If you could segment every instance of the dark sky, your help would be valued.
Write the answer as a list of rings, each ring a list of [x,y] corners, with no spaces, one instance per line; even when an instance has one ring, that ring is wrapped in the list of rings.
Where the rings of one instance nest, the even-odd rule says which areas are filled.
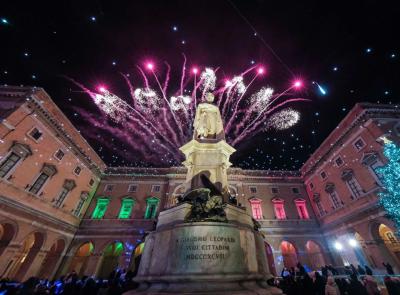
[[[104,82],[111,91],[124,98],[130,94],[119,72],[136,74],[135,66],[150,58],[161,65],[165,59],[175,70],[170,83],[178,83],[183,52],[187,56],[189,65],[220,67],[219,78],[241,72],[251,66],[251,61],[266,66],[268,73],[265,83],[283,91],[295,77],[301,77],[306,85],[300,95],[312,101],[294,105],[303,114],[299,124],[285,131],[260,133],[239,146],[232,159],[235,166],[254,169],[297,169],[320,144],[356,102],[399,103],[399,61],[400,57],[399,38],[399,24],[400,6],[390,1],[347,1],[342,4],[337,1],[213,1],[5,1],[0,8],[0,84],[42,86],[109,165],[149,165],[122,140],[89,124],[77,111],[77,107],[95,115],[98,111],[89,97],[64,77],[72,77],[91,89]],[[323,96],[312,81],[319,83],[328,93]]]

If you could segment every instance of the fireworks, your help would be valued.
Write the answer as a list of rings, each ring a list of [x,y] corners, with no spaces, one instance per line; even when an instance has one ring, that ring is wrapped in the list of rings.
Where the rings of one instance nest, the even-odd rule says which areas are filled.
[[[134,92],[134,97],[135,105],[139,108],[144,112],[146,113],[150,113],[159,109],[161,105],[161,100],[160,98],[154,90],[149,88],[137,88]]]
[[[255,111],[259,112],[266,108],[271,101],[271,99],[273,95],[274,90],[272,88],[268,87],[262,87],[261,89],[250,97],[250,107],[254,109]]]
[[[291,87],[280,93],[276,93],[273,88],[264,86],[249,93],[258,77],[265,72],[265,68],[258,66],[254,66],[226,81],[222,87],[217,88],[217,78],[216,73],[213,69],[208,67],[201,71],[199,67],[186,68],[186,57],[184,57],[181,77],[173,79],[178,86],[174,90],[170,91],[170,77],[171,67],[166,63],[166,73],[164,77],[159,77],[154,70],[154,63],[148,61],[145,65],[146,73],[138,65],[139,75],[143,79],[144,87],[134,88],[130,81],[128,76],[122,75],[129,86],[130,100],[125,100],[110,92],[103,86],[98,87],[96,92],[89,90],[84,86],[72,80],[77,85],[92,97],[94,102],[103,113],[104,117],[92,114],[81,109],[76,110],[89,122],[114,139],[130,146],[132,153],[112,149],[127,159],[141,159],[149,164],[158,166],[167,165],[179,165],[184,158],[177,150],[192,138],[194,117],[197,104],[203,100],[208,92],[213,92],[215,96],[215,102],[221,110],[221,114],[224,125],[227,142],[240,150],[239,144],[257,134],[272,129],[281,130],[289,128],[297,123],[300,118],[300,113],[288,107],[291,103],[305,101],[306,99],[289,97],[289,90],[302,88],[303,82],[297,79]],[[110,143],[105,137],[103,144],[110,147]],[[188,85],[192,85],[193,89],[187,89]],[[111,118],[112,124],[105,118]],[[185,75],[190,72],[194,75]],[[162,71],[158,69],[157,73]]]
[[[273,114],[269,119],[267,125],[268,127],[273,128],[277,130],[282,130],[287,129],[295,125],[300,119],[300,113],[297,111],[290,108],[287,108]]]

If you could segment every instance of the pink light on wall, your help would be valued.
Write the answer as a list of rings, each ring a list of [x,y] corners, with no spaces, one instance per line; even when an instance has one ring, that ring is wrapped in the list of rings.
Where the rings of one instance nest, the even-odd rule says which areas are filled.
[[[276,218],[282,220],[282,219],[286,219],[286,215],[284,205],[284,200],[280,199],[274,199],[272,200],[273,204]]]
[[[261,200],[256,198],[253,198],[249,200],[252,210],[252,214],[254,219],[258,220],[263,219],[261,203]]]

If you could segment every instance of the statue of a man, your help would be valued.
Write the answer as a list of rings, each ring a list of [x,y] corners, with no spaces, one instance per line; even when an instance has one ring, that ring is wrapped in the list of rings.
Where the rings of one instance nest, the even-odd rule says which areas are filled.
[[[200,103],[197,107],[196,114],[194,122],[195,133],[194,137],[200,139],[211,138],[215,139],[219,135],[224,137],[223,132],[223,126],[221,116],[218,107],[212,104],[214,97],[212,93],[207,93],[206,98],[206,102]]]

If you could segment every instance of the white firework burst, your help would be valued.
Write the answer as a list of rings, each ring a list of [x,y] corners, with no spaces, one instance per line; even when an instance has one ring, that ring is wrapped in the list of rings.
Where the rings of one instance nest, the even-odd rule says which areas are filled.
[[[122,99],[106,90],[104,90],[100,93],[96,93],[93,97],[95,104],[113,120],[116,122],[120,122],[127,118],[129,113],[129,109],[127,106],[126,102],[122,100]]]
[[[252,108],[256,111],[261,111],[267,108],[268,105],[271,101],[274,91],[272,88],[268,87],[262,87],[261,89],[250,97],[250,104]]]
[[[146,113],[150,113],[154,111],[157,111],[161,106],[161,100],[160,98],[154,90],[150,88],[138,88],[134,91],[134,95],[135,103],[142,111]]]
[[[178,97],[172,96],[170,99],[170,100],[171,109],[174,111],[186,110],[190,104],[192,100],[193,99],[189,96],[176,96]]]
[[[290,108],[287,108],[273,114],[269,119],[267,124],[267,128],[273,128],[277,130],[282,130],[287,129],[295,125],[300,119],[300,113],[297,111]]]
[[[201,73],[200,78],[202,82],[200,88],[205,92],[214,90],[216,85],[216,78],[215,71],[210,68],[207,68]]]

